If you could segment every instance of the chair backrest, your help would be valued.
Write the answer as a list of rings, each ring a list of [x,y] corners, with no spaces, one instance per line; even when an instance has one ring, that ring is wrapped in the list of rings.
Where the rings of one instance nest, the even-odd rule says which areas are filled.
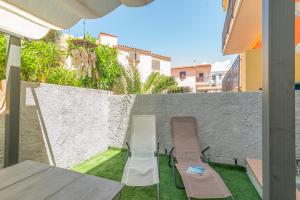
[[[175,148],[174,153],[176,158],[179,163],[183,163],[194,164],[201,162],[201,157],[202,155],[200,145],[198,140],[197,125],[196,119],[193,117],[172,117],[171,120],[171,134],[173,142]]]
[[[131,149],[132,157],[154,156],[154,152],[156,151],[156,120],[155,116],[151,115],[135,115],[132,117],[131,134],[130,145]]]

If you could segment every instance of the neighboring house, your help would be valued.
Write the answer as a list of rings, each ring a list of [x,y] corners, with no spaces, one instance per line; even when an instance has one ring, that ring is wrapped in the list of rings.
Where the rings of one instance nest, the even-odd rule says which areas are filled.
[[[223,81],[223,91],[256,91],[262,89],[262,0],[223,0],[223,8],[227,13],[222,38],[224,55],[238,54],[238,57],[231,68],[228,72]],[[298,4],[296,7],[296,22],[295,45],[296,49],[300,49],[300,0],[295,0]],[[295,81],[300,83],[300,54],[296,53],[295,74]]]
[[[179,86],[191,92],[211,92],[216,90],[216,87],[212,87],[211,80],[211,65],[209,64],[203,64],[205,65],[185,66],[177,67],[173,67],[171,70],[172,77],[174,77],[176,81],[177,81]]]
[[[119,52],[118,59],[121,64],[125,67],[132,65],[137,67],[140,73],[142,82],[145,82],[149,75],[153,72],[159,72],[159,73],[167,76],[171,76],[171,58],[169,57],[153,53],[151,51],[140,49],[118,44],[118,37],[110,34],[104,33],[100,33],[96,44],[108,45],[117,48]]]
[[[222,89],[222,83],[223,79],[225,76],[227,72],[227,70],[213,70],[212,68],[211,77],[211,85],[212,87],[216,87],[218,89],[215,89],[221,91]]]

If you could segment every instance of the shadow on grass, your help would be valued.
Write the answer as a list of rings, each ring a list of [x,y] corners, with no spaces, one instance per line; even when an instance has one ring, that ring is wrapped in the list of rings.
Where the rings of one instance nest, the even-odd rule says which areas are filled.
[[[121,181],[123,172],[126,162],[126,150],[111,148],[109,150],[92,158],[72,169],[76,171],[88,174],[117,181]],[[254,188],[251,184],[245,172],[244,168],[238,168],[230,166],[221,165],[211,163],[212,167],[221,175],[229,189],[233,193],[235,200],[261,200]],[[183,200],[187,199],[186,194],[184,190],[178,189],[174,186],[172,171],[168,164],[168,158],[164,155],[160,155],[160,194],[161,200]],[[149,187],[125,187],[122,194],[122,200],[156,200],[156,186],[151,186]]]

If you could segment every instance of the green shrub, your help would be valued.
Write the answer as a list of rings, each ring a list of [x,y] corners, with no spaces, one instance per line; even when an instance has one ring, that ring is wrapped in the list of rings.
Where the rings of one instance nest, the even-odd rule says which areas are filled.
[[[52,68],[57,68],[62,66],[64,53],[59,49],[55,43],[42,41],[22,41],[21,64],[21,69],[22,75],[21,73],[22,80],[37,82],[46,82],[49,76],[49,72],[53,72]]]
[[[103,45],[97,45],[93,50],[95,51],[97,59],[96,64],[96,69],[91,70],[93,73],[98,72],[99,78],[95,79],[88,77],[76,78],[76,72],[64,68],[64,61],[67,55],[75,48],[85,48],[83,47],[75,46],[70,39],[68,52],[64,52],[52,41],[55,41],[59,35],[59,32],[52,32],[43,40],[33,41],[23,40],[21,50],[21,79],[25,81],[39,82],[91,88],[114,91],[117,94],[161,93],[172,92],[180,92],[176,82],[173,78],[161,75],[158,73],[152,73],[144,85],[141,83],[139,71],[134,67],[130,67],[126,69],[118,62],[118,49]],[[5,79],[6,59],[6,37],[4,34],[0,34],[0,79]],[[93,44],[96,44],[96,39],[87,33],[86,40]]]
[[[66,68],[60,67],[56,67],[54,68],[50,68],[48,74],[47,83],[64,85],[71,86],[81,86],[79,81],[76,78],[76,72],[74,71],[64,69]]]
[[[110,46],[99,45],[95,50],[97,58],[97,64],[96,62],[98,72],[100,77],[97,81],[97,86],[95,86],[99,89],[108,90],[112,90],[113,84],[117,78],[118,79],[121,75],[122,71],[122,67],[118,60],[117,55],[118,57],[118,53],[117,49],[109,47]]]
[[[0,80],[1,80],[5,79],[5,75],[6,61],[6,45],[7,47],[6,40],[6,36],[4,34],[0,34]]]

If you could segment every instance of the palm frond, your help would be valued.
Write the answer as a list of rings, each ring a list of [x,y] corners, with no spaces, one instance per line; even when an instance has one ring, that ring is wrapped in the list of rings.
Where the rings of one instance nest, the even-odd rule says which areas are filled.
[[[148,94],[152,92],[151,91],[155,85],[156,81],[159,79],[160,75],[158,72],[152,72],[147,79],[143,86],[143,92],[144,94]]]

